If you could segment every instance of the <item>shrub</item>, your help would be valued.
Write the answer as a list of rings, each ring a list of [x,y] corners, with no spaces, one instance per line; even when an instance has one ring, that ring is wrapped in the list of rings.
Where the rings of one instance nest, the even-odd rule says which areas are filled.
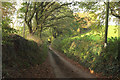
[[[3,44],[2,47],[2,54],[3,52],[2,56],[3,68],[2,66],[3,70],[3,76],[4,76],[8,77],[8,75],[6,76],[6,73],[10,73],[9,70],[19,70],[27,68],[31,66],[33,66],[37,64],[41,64],[45,59],[47,56],[47,46],[46,44],[42,44],[41,49],[40,47],[36,42],[24,39],[24,38],[18,35],[12,34],[14,35],[10,35],[4,38],[5,39],[7,39],[7,42],[11,43],[9,44]]]
[[[60,37],[53,41],[52,46],[58,50],[61,51],[66,54],[67,57],[71,58],[76,61],[83,65],[84,66],[95,71],[95,72],[102,73],[104,74],[102,75],[110,76],[114,76],[114,77],[118,76],[119,72],[120,72],[119,68],[120,68],[119,66],[120,62],[118,59],[119,59],[119,55],[120,55],[118,52],[119,49],[117,48],[120,48],[120,46],[117,45],[120,43],[120,37],[118,38],[113,38],[113,37],[108,39],[108,46],[105,48],[103,48],[103,40],[99,40],[100,38],[98,35],[97,37],[93,35],[85,35],[87,36],[76,38],[66,38],[68,37],[61,39]]]

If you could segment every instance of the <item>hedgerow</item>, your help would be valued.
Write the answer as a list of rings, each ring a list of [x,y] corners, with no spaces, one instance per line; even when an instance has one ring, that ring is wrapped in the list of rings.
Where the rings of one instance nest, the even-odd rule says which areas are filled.
[[[120,47],[120,45],[117,44],[120,42],[120,36],[119,38],[115,37],[116,38],[111,37],[113,38],[108,38],[108,44],[106,48],[103,47],[103,39],[100,40],[100,37],[93,35],[85,35],[87,36],[76,38],[72,38],[68,37],[70,38],[64,37],[60,38],[60,37],[56,39],[52,42],[52,47],[63,53],[68,57],[78,62],[85,67],[95,71],[95,72],[99,73],[103,73],[103,75],[108,76],[112,76],[114,77],[119,76],[120,73],[119,68],[119,63],[120,61],[117,59],[119,59],[118,55],[119,55],[118,51]],[[99,38],[99,42],[98,40]]]

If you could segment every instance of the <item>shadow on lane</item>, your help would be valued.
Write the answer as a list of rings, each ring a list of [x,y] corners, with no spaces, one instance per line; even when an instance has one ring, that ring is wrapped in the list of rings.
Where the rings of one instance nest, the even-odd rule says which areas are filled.
[[[69,62],[67,61],[61,56],[54,51],[54,53],[51,49],[51,47],[49,51],[50,63],[51,61],[51,66],[53,66],[55,74],[57,78],[96,78],[96,77],[90,74],[85,72],[85,71],[80,69],[73,65]]]

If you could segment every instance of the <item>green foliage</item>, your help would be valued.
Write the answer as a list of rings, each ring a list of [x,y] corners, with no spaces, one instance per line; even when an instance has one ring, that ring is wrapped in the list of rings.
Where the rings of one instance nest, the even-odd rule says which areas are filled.
[[[20,69],[25,69],[31,66],[33,66],[37,64],[39,65],[40,64],[44,61],[45,61],[45,60],[47,56],[47,44],[45,43],[41,45],[38,45],[36,42],[24,39],[23,37],[16,35],[8,35],[10,36],[6,36],[8,42],[12,44],[6,44],[2,45],[2,51],[3,55],[2,53],[3,58],[2,59],[3,65],[2,70],[3,68],[3,76],[8,77],[12,76],[10,75],[8,75],[6,74],[12,72],[10,71],[8,70],[13,70],[13,71],[17,69],[22,70]]]
[[[108,42],[108,46],[104,49],[104,47],[101,53],[101,56],[96,57],[99,59],[95,59],[97,60],[93,63],[97,64],[92,68],[94,69],[98,72],[102,72],[105,74],[103,75],[109,76],[110,75],[114,77],[116,77],[120,76],[119,73],[120,75],[119,70],[119,66],[120,68],[119,63],[119,56],[120,54],[118,52],[120,46],[118,45],[120,42],[120,38],[114,37],[116,38],[111,37],[113,38],[109,38]],[[96,68],[99,67],[101,68]]]
[[[6,44],[10,43],[6,41],[9,39],[6,37],[10,35],[8,34],[18,33],[16,32],[18,31],[13,28],[9,27],[9,25],[6,25],[8,24],[4,21],[1,22],[3,22],[2,27],[2,36],[3,40],[2,38],[2,44]]]
[[[90,14],[85,17],[74,15],[73,11],[68,7],[69,3],[60,3],[62,4],[55,2],[35,2],[31,3],[27,2],[23,2],[22,5],[23,5],[18,12],[18,17],[24,19],[25,25],[29,28],[25,28],[25,31],[31,33],[35,35],[40,36],[41,40],[41,45],[39,45],[33,41],[27,40],[17,35],[11,35],[9,34],[14,34],[19,31],[17,31],[9,26],[10,23],[12,23],[10,15],[11,16],[14,12],[14,4],[10,3],[3,3],[2,30],[3,38],[2,42],[3,48],[3,57],[4,55],[3,62],[6,64],[3,64],[3,70],[10,67],[13,68],[21,68],[25,67],[26,68],[32,65],[39,64],[43,62],[47,56],[47,38],[51,38],[52,43],[52,47],[64,53],[70,58],[71,58],[86,67],[100,73],[104,73],[106,75],[118,76],[119,70],[118,72],[119,68],[118,62],[120,62],[118,59],[119,57],[117,52],[118,52],[117,48],[119,47],[118,43],[120,42],[120,38],[110,38],[108,40],[108,45],[105,50],[103,47],[103,37],[104,28],[103,23],[104,25],[105,12],[104,7],[105,9],[105,4],[100,5],[100,3],[96,2],[81,2],[77,4],[80,8],[84,9],[85,12],[89,12],[87,13]],[[119,7],[119,3],[110,3],[111,8],[112,8],[116,11],[114,13],[120,10],[115,10],[115,9]],[[86,26],[89,22],[86,21],[85,18],[89,21],[91,21],[91,23],[89,26],[90,30],[86,31],[85,27],[83,30],[82,25]],[[110,27],[112,30],[107,32],[112,34],[113,30],[114,30]],[[23,27],[21,27],[20,31],[23,31]],[[24,33],[20,32],[18,33],[21,35]],[[114,34],[110,35],[108,34],[109,37],[110,37]],[[43,37],[41,39],[41,33]],[[78,36],[75,35],[80,35]]]
[[[3,19],[2,24],[2,35],[3,41],[2,39],[2,44],[8,44],[10,42],[7,42],[8,38],[7,40],[7,36],[9,36],[9,34],[17,33],[17,29],[16,31],[15,29],[10,27],[8,24],[9,23],[5,21],[7,20],[4,21]]]
[[[105,48],[103,48],[103,40],[100,41],[100,37],[98,34],[97,36],[93,35],[87,35],[83,37],[74,38],[66,37],[61,37],[60,39],[60,37],[53,41],[52,46],[54,48],[58,50],[59,51],[63,52],[67,56],[72,59],[78,62],[84,66],[95,71],[95,72],[102,73],[104,74],[102,75],[117,77],[119,73],[119,68],[118,53],[118,49],[119,51],[118,46],[119,48],[118,43],[120,42],[120,38],[114,37],[116,38],[109,38],[108,42],[108,46]]]
[[[73,17],[73,13],[67,5],[69,5],[69,3],[63,3],[61,4],[57,2],[34,2],[32,3],[24,2],[21,4],[24,6],[19,9],[19,16],[17,17],[22,18],[24,19],[26,24],[28,27],[30,33],[36,34],[40,35],[41,38],[41,34],[44,35],[42,34],[46,29],[47,31],[50,27],[53,31],[54,29],[54,33],[52,30],[51,33],[55,36],[57,36],[61,34],[63,29],[65,31],[67,32],[68,30],[66,27],[70,26],[69,25],[68,23],[71,21],[70,18]]]
[[[10,17],[14,12],[15,8],[14,4],[16,3],[4,2],[2,2],[2,9],[3,7],[2,14],[3,14],[2,17],[2,35],[3,41],[2,39],[2,44],[7,44],[10,42],[6,41],[9,39],[5,38],[10,35],[8,34],[17,33],[17,30],[16,30],[12,28],[11,28],[9,24],[12,23],[11,17]]]

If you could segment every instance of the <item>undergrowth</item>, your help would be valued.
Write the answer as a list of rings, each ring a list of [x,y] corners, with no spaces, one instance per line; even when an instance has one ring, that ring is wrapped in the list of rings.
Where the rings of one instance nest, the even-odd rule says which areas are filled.
[[[120,42],[120,36],[118,39],[117,37],[113,38],[113,37],[108,39],[108,45],[105,49],[103,46],[103,39],[99,39],[101,38],[97,36],[97,37],[93,35],[87,35],[83,37],[75,38],[59,37],[52,42],[52,47],[57,50],[63,53],[68,57],[74,60],[75,61],[76,61],[85,67],[91,69],[89,70],[93,70],[98,73],[101,73],[106,76],[111,77],[109,76],[116,77],[120,77],[120,68],[119,64],[120,64],[119,56],[120,54],[118,52],[119,49],[117,48],[120,48],[120,45],[118,45]]]
[[[31,40],[24,39],[24,38],[18,35],[12,34],[14,35],[11,35],[4,37],[3,38],[4,43],[2,45],[2,61],[3,65],[2,63],[3,67],[2,65],[3,75],[5,77],[11,77],[11,71],[14,71],[28,68],[29,67],[33,66],[37,64],[38,65],[42,63],[44,60],[45,62],[45,60],[47,56],[47,44],[44,42],[45,43],[40,45],[35,42]]]

